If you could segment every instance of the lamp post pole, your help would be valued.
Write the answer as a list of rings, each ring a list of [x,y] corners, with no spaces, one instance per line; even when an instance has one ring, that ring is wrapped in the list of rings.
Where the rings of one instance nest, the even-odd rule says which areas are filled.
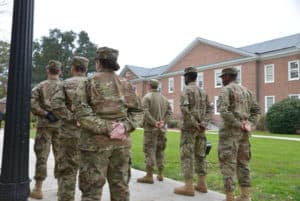
[[[14,0],[13,18],[9,66],[8,85],[7,95],[6,118],[3,149],[1,174],[0,177],[0,201],[26,201],[29,195],[30,189],[29,187],[30,181],[28,173],[29,153],[29,139],[30,107],[31,85],[32,51],[33,27],[34,0]]]

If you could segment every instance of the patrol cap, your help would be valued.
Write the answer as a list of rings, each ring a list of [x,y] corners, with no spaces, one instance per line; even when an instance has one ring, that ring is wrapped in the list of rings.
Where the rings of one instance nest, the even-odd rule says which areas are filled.
[[[235,68],[225,68],[224,70],[223,68],[221,75],[218,77],[221,77],[225,75],[237,75],[238,73],[237,69]]]
[[[196,73],[197,72],[196,68],[192,67],[186,67],[184,70],[184,75],[188,74],[189,73]]]
[[[155,79],[150,79],[149,82],[150,86],[153,87],[157,88],[159,85],[159,81]]]
[[[89,61],[87,58],[80,56],[74,56],[71,61],[71,65],[80,66],[84,66],[86,68],[88,67]]]
[[[96,54],[96,59],[105,59],[112,60],[116,61],[118,57],[119,53],[119,51],[118,50],[106,47],[101,47],[97,49]]]
[[[62,66],[61,62],[60,62],[56,60],[50,60],[48,63],[47,67],[45,68],[48,70],[49,70],[51,74],[57,74],[60,70],[61,72],[61,66]]]

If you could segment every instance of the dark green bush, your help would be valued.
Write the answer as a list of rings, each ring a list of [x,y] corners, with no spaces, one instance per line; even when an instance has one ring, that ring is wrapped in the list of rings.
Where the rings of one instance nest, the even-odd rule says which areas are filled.
[[[174,120],[169,120],[167,124],[168,126],[168,128],[179,128],[180,126],[180,121],[178,120],[172,119]]]
[[[257,121],[256,130],[266,131],[264,130],[266,130],[265,121],[266,116],[263,114],[259,116]]]
[[[269,131],[273,133],[283,133],[296,134],[297,130],[299,130],[300,128],[300,100],[298,99],[293,99],[289,98],[284,100],[283,100],[273,105],[272,106],[268,111],[266,115],[266,126]]]

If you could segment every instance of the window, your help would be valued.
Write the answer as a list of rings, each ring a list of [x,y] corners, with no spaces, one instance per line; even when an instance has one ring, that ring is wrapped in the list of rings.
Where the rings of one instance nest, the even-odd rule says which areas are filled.
[[[215,96],[214,99],[214,114],[219,115],[219,113],[217,109],[218,97],[219,96]]]
[[[299,65],[299,60],[294,60],[296,61],[289,61],[288,64],[288,80],[298,80],[300,79],[299,72],[300,74]]]
[[[273,96],[265,96],[265,111],[267,114],[268,109],[273,105],[275,101],[275,97]]]
[[[173,99],[171,99],[167,101],[171,104],[170,105],[172,112],[174,112],[174,103]]]
[[[203,72],[198,72],[197,81],[197,86],[198,86],[203,89],[204,82],[203,81]]]
[[[269,65],[265,65],[264,68],[264,75],[265,83],[273,83],[274,81],[274,64],[267,64]]]
[[[185,86],[185,82],[184,78],[185,80],[184,76],[181,76],[181,90],[182,92]]]
[[[221,75],[221,71],[223,70],[219,69],[217,70],[215,70],[215,88],[218,88],[222,87],[222,80],[219,76]]]
[[[242,83],[241,69],[241,66],[235,66],[237,67],[233,67],[237,69],[237,73],[238,72],[236,81],[240,84]]]
[[[158,86],[158,91],[161,92],[162,92],[162,83],[160,82]]]
[[[168,91],[169,93],[173,93],[174,91],[174,78],[169,78],[168,81]]]
[[[290,94],[289,97],[291,98],[300,99],[300,94]]]

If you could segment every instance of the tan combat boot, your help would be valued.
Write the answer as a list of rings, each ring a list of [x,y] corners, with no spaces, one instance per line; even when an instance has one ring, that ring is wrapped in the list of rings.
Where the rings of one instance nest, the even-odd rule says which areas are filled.
[[[163,170],[162,169],[158,169],[158,173],[157,178],[158,181],[163,181]]]
[[[43,199],[42,186],[43,181],[36,180],[36,183],[34,189],[31,191],[30,196],[31,198],[38,199]]]
[[[185,181],[185,185],[184,186],[175,188],[174,191],[175,194],[179,194],[189,196],[194,196],[194,187],[192,179],[189,179]]]
[[[208,192],[207,187],[206,180],[206,176],[198,176],[198,181],[196,186],[195,184],[195,190],[196,190],[202,193],[206,193]]]
[[[153,178],[153,171],[151,170],[147,170],[147,172],[145,176],[137,179],[137,182],[141,183],[145,183],[152,184],[154,183]]]
[[[226,192],[226,199],[223,201],[235,201],[234,196],[234,192]]]
[[[250,187],[241,187],[240,190],[241,190],[241,194],[240,195],[235,201],[251,201],[250,192]]]

